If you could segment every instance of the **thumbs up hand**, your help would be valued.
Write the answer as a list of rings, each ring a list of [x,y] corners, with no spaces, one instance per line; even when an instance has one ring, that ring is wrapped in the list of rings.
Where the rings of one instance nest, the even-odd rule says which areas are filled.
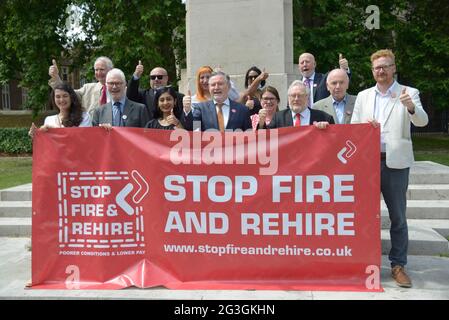
[[[269,73],[267,72],[266,71],[265,67],[262,72],[259,76],[260,78],[261,76],[261,80],[265,80],[269,77]]]
[[[135,70],[134,75],[136,78],[140,78],[142,75],[144,71],[144,67],[140,59],[138,64],[139,65],[137,65]]]
[[[401,103],[408,109],[409,113],[413,114],[415,110],[415,106],[410,96],[407,92],[407,91],[406,87],[403,87],[401,94],[399,98]]]
[[[166,120],[169,125],[173,125],[177,128],[180,123],[180,122],[176,117],[174,114],[173,109],[173,107],[170,112],[170,114],[166,119]]]
[[[187,95],[186,94],[183,98],[183,107],[185,114],[188,114],[191,110],[191,92],[189,88]]]
[[[344,70],[348,71],[349,67],[348,60],[342,56],[344,55],[340,53],[339,56],[339,63],[340,69],[344,69]]]
[[[246,104],[245,104],[248,109],[251,110],[254,108],[255,104],[253,99],[249,96],[248,95],[247,100]]]
[[[59,72],[57,64],[55,59],[52,59],[52,64],[49,68],[49,76],[53,79],[58,79],[59,77]]]

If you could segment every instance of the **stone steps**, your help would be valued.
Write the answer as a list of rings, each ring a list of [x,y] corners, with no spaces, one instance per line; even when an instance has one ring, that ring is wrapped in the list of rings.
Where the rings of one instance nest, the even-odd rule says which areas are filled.
[[[430,255],[449,254],[447,237],[449,237],[449,167],[425,161],[415,163],[410,172],[410,183],[408,192],[407,213],[409,228],[409,255]],[[30,237],[31,233],[32,185],[28,184],[0,191],[0,237]],[[382,246],[382,253],[387,254],[390,246],[389,229],[390,223],[386,206],[382,199],[381,204],[381,216],[382,228],[381,232]]]
[[[31,237],[31,218],[24,217],[18,218],[2,217],[0,220],[0,237]]]
[[[445,255],[449,254],[449,241],[433,229],[417,224],[409,223],[408,230],[409,228],[409,240],[408,255]],[[391,247],[390,236],[388,228],[381,230],[382,250],[382,254],[388,254]]]
[[[32,203],[31,201],[0,201],[0,216],[1,218],[6,217],[14,218],[14,217],[18,218],[25,217],[31,217]]]

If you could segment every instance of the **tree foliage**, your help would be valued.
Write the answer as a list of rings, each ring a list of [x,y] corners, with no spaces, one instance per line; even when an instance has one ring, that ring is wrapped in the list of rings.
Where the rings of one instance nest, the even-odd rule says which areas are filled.
[[[48,99],[48,74],[49,56],[59,56],[65,42],[65,21],[67,16],[66,9],[68,1],[56,0],[41,1],[35,0],[28,1],[22,0],[2,0],[0,4],[0,46],[0,81],[4,83],[11,79],[18,79],[23,87],[29,88],[29,94],[27,102],[29,106],[41,106]]]
[[[338,54],[342,53],[349,61],[353,74],[349,91],[355,94],[361,90],[373,85],[373,81],[370,66],[370,55],[377,50],[387,48],[392,49],[395,53],[399,80],[406,84],[418,87],[433,107],[441,109],[449,108],[449,104],[445,97],[448,92],[449,80],[446,75],[449,68],[449,22],[446,18],[449,14],[449,8],[446,2],[441,0],[433,1],[417,0],[411,1],[399,0],[395,1],[383,0],[375,2],[380,14],[379,29],[369,29],[365,24],[371,13],[366,13],[367,1],[355,0],[344,2],[333,0],[293,0],[294,15],[294,41],[295,59],[302,52],[310,52],[314,54],[318,64],[317,69],[324,72],[338,66]]]
[[[48,68],[53,58],[57,60],[62,54],[73,62],[73,67],[80,67],[84,76],[89,80],[94,80],[93,65],[95,58],[101,55],[109,56],[117,67],[123,70],[128,77],[132,74],[139,59],[146,66],[146,72],[141,84],[148,83],[148,74],[153,66],[165,66],[173,82],[176,82],[176,63],[173,49],[176,47],[181,56],[185,55],[185,42],[173,38],[174,30],[178,30],[182,40],[185,21],[185,9],[180,0],[119,0],[113,1],[91,0],[1,0],[0,6],[0,81],[5,83],[12,79],[19,79],[21,86],[29,88],[28,106],[38,111],[48,99]],[[83,11],[78,22],[83,28],[83,37],[70,36],[66,21],[69,16],[69,9],[73,4]]]
[[[74,67],[81,68],[87,80],[94,80],[92,66],[96,57],[103,55],[110,56],[116,67],[121,68],[129,78],[140,59],[146,68],[141,84],[147,85],[149,71],[155,66],[164,66],[168,71],[173,84],[176,80],[176,63],[185,66],[185,8],[180,0],[120,0],[112,1],[90,0],[1,0],[0,8],[0,82],[4,83],[12,79],[19,79],[21,85],[29,89],[28,105],[38,110],[48,98],[48,68],[52,58],[58,59],[62,53],[72,60]],[[379,48],[391,48],[396,53],[399,81],[417,87],[435,108],[449,108],[446,97],[449,87],[449,80],[446,74],[449,69],[449,8],[444,0],[427,1],[423,0],[380,0],[375,3],[380,13],[380,29],[369,29],[364,25],[371,14],[364,11],[368,5],[366,1],[354,0],[343,2],[335,0],[293,0],[294,45],[295,64],[301,52],[308,51],[314,54],[318,63],[317,69],[324,72],[338,66],[338,54],[342,53],[349,61],[353,74],[350,90],[353,94],[373,84],[369,56]],[[72,4],[83,11],[78,21],[83,28],[83,37],[70,36],[66,22]],[[178,52],[178,62],[175,56],[174,51]]]

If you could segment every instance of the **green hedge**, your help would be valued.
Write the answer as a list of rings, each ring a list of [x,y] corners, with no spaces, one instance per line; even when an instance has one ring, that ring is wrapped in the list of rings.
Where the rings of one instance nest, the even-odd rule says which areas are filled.
[[[0,128],[0,153],[17,154],[32,153],[32,141],[28,134],[29,128]]]

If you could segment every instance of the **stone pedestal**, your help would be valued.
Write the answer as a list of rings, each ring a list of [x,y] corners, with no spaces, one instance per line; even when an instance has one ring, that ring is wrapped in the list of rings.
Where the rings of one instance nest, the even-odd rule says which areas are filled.
[[[195,73],[200,66],[209,65],[213,67],[221,66],[224,72],[228,73],[235,83],[239,91],[243,91],[245,73],[251,66],[256,66],[262,70],[265,68],[270,75],[266,82],[278,89],[281,99],[280,107],[284,108],[287,103],[287,89],[289,84],[298,77],[298,73],[293,64],[293,35],[292,0],[186,0],[186,32],[187,70],[183,70],[180,86],[180,90],[186,93],[188,88],[195,93]]]

